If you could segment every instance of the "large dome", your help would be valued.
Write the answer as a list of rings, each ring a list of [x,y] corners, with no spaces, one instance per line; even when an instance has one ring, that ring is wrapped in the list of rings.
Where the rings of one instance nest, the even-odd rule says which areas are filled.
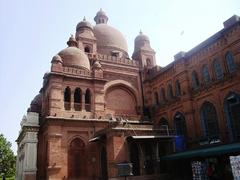
[[[88,58],[84,52],[78,48],[76,47],[67,47],[67,48],[59,52],[58,55],[62,58],[63,64],[63,66],[79,67],[85,69],[90,70],[90,63]]]
[[[98,52],[103,54],[112,55],[116,53],[118,53],[120,57],[128,57],[128,53],[127,42],[125,38],[123,36],[121,32],[116,29],[112,27],[107,25],[108,18],[105,12],[101,9],[98,11],[94,19],[95,23],[96,21],[96,26],[94,26],[93,31],[94,34],[97,39],[97,46]]]
[[[96,25],[93,30],[94,34],[97,39],[97,44],[98,52],[105,54],[105,53],[110,54],[111,54],[112,51],[120,51],[124,53],[126,57],[127,55],[128,57],[128,50],[127,43],[121,32],[120,32],[116,29],[106,24],[102,23]]]

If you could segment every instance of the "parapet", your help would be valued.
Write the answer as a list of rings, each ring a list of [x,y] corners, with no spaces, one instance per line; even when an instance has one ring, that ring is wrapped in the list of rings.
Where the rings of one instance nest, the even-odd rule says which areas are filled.
[[[108,55],[98,54],[97,54],[96,58],[101,61],[111,62],[113,63],[125,65],[129,66],[133,66],[137,67],[139,66],[139,62],[138,61],[125,58],[122,58]],[[89,53],[89,58],[91,58],[91,56]]]
[[[236,15],[234,15],[231,17],[223,23],[225,29],[230,27],[238,22],[240,22],[240,17]]]

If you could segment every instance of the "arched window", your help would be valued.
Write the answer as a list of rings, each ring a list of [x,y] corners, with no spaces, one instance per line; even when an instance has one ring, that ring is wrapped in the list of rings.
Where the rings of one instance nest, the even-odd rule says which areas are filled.
[[[187,131],[185,119],[183,115],[184,114],[182,114],[178,112],[177,112],[174,117],[174,125],[176,130],[176,134],[179,135],[183,136],[187,136]]]
[[[90,112],[91,110],[91,93],[89,89],[87,89],[85,95],[85,110]]]
[[[76,111],[80,111],[81,110],[82,100],[81,101],[82,97],[82,92],[80,88],[76,88],[74,94],[74,108]]]
[[[179,80],[177,80],[175,84],[176,88],[176,96],[181,96],[181,86]]]
[[[223,73],[220,62],[218,61],[220,60],[215,59],[213,63],[214,71],[216,78],[217,79],[222,79],[223,77]]]
[[[193,71],[192,74],[192,85],[194,90],[198,89],[200,85],[197,73],[195,72],[197,71]]]
[[[236,71],[236,65],[234,61],[234,59],[232,54],[233,53],[227,52],[225,56],[226,64],[227,64],[227,68],[229,73],[232,73]]]
[[[224,100],[224,111],[227,121],[227,125],[230,138],[233,141],[239,141],[240,139],[240,95],[237,94],[233,92],[232,92],[228,94],[228,95]]]
[[[205,84],[206,83],[207,85],[210,81],[210,77],[207,65],[204,65],[202,69],[202,73]]]
[[[70,107],[71,95],[71,89],[68,87],[66,87],[64,93],[64,104],[65,110],[70,110],[71,106]]]
[[[160,104],[159,103],[158,93],[156,91],[154,94],[154,104],[156,105]]]
[[[166,100],[165,92],[164,88],[161,88],[160,93],[160,103],[163,104],[167,101]]]
[[[169,98],[171,100],[173,97],[173,92],[172,87],[169,83],[167,91],[168,100]]]
[[[70,144],[69,148],[68,149],[68,177],[72,179],[76,179],[81,177],[85,177],[86,175],[86,168],[85,149],[85,145],[83,141],[79,138],[75,138]]]
[[[85,46],[84,48],[84,52],[88,53],[92,52],[91,51],[89,46]]]
[[[204,137],[213,138],[219,138],[219,132],[218,119],[215,107],[214,106],[214,105],[208,102],[205,102],[202,106],[200,112],[201,116],[201,120],[202,124],[203,132]]]
[[[152,65],[151,60],[152,59],[147,58],[146,61],[147,66],[151,66]]]
[[[165,118],[163,116],[157,124],[157,127],[163,129],[168,129],[169,123],[168,125],[168,120]]]

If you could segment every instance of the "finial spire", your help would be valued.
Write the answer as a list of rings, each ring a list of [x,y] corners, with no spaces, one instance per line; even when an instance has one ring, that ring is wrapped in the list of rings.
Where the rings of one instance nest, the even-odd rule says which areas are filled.
[[[73,34],[70,34],[70,37],[67,43],[68,46],[71,47],[77,47],[77,42],[74,37]]]
[[[86,19],[84,15],[83,21],[86,21]]]
[[[143,34],[141,28],[139,34],[142,35]]]

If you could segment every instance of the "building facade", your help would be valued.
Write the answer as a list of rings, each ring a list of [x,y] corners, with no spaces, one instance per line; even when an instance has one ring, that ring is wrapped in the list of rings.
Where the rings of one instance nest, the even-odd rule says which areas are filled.
[[[180,52],[174,56],[175,61],[164,67],[156,66],[155,52],[151,47],[149,38],[141,32],[135,39],[132,60],[128,54],[127,43],[121,32],[107,24],[108,18],[105,12],[100,10],[94,18],[96,25],[92,26],[85,18],[77,24],[75,36],[71,36],[67,43],[68,47],[53,57],[51,63],[51,71],[45,74],[42,88],[31,104],[27,114],[22,121],[22,128],[18,138],[17,179],[120,179],[131,175],[130,179],[165,179],[171,175],[171,163],[180,158],[181,153],[194,149],[217,147],[236,142],[240,140],[240,73],[239,69],[240,61],[240,20],[238,16],[234,16],[224,22],[224,28],[188,52]],[[175,142],[178,137],[183,142],[179,147]],[[129,168],[133,172],[128,172]],[[183,163],[188,164],[187,160]]]

